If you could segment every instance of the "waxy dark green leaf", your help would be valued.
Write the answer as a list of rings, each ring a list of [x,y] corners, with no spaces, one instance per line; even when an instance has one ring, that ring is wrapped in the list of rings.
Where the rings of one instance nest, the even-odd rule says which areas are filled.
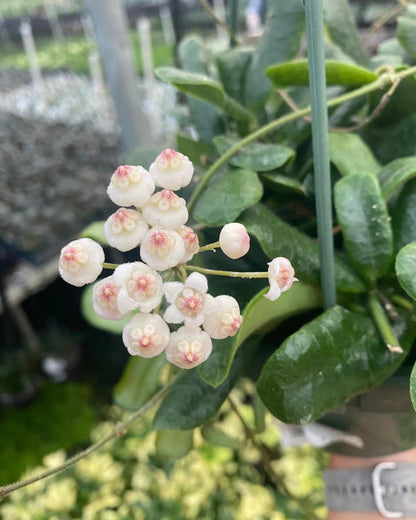
[[[196,141],[182,134],[177,134],[177,151],[187,156],[191,161],[193,163],[201,166],[205,166],[207,158],[211,155],[211,150],[210,146],[206,143],[202,141]]]
[[[399,283],[407,294],[416,301],[416,242],[412,242],[402,248],[397,255],[395,265],[396,272]]]
[[[250,121],[254,120],[254,115],[225,93],[220,83],[203,74],[184,71],[173,67],[161,67],[156,69],[155,73],[161,80],[171,84],[181,92],[200,100],[207,102],[230,115],[240,121]]]
[[[105,236],[104,231],[104,221],[95,221],[90,224],[82,230],[79,236],[81,238],[89,238],[95,241],[104,246],[108,246],[108,242]]]
[[[143,358],[137,356],[130,358],[120,380],[114,388],[114,402],[123,408],[130,410],[137,410],[142,406],[155,394],[159,387],[159,374],[161,369],[166,363],[166,359],[164,355],[160,355],[152,358]]]
[[[342,176],[353,174],[364,173],[370,173],[376,175],[381,168],[370,149],[360,136],[353,134],[344,134],[329,132],[329,146],[330,160],[336,167]]]
[[[256,142],[248,145],[243,148],[232,157],[230,158],[229,163],[240,168],[250,170],[257,172],[263,172],[273,170],[282,166],[294,157],[295,152],[290,148],[281,145],[260,143]],[[214,139],[214,144],[221,156],[240,140],[224,136],[216,136]]]
[[[129,316],[121,320],[109,320],[99,317],[93,308],[92,300],[93,290],[93,285],[89,285],[89,286],[85,288],[82,294],[81,301],[81,310],[84,317],[87,322],[91,325],[100,329],[111,333],[120,335],[122,332],[124,327],[131,317]]]
[[[265,173],[261,174],[261,179],[265,179],[271,183],[275,188],[293,191],[299,194],[306,195],[306,191],[305,187],[301,182],[296,179],[289,177],[276,173]]]
[[[379,178],[382,189],[383,196],[386,200],[390,198],[392,194],[406,182],[416,176],[416,156],[411,157],[405,157],[393,161],[382,168],[379,173]]]
[[[270,259],[280,256],[288,258],[294,267],[298,278],[302,281],[318,284],[320,279],[319,266],[319,254],[317,242],[295,228],[284,222],[276,216],[262,204],[258,204],[244,212],[238,220],[245,225],[249,233],[257,238],[263,250]],[[366,290],[365,286],[357,274],[338,253],[335,257],[335,269],[337,289],[344,292],[360,293]]]
[[[253,53],[253,49],[247,48],[236,48],[232,49],[226,50],[216,55],[216,61],[221,81],[227,94],[238,101],[244,104],[244,81],[246,69],[249,65]]]
[[[412,76],[403,79],[391,95],[390,99],[372,123],[373,126],[388,128],[395,124],[401,120],[416,112],[416,78]],[[379,105],[383,98],[391,87],[389,86],[371,93],[369,97],[369,108],[370,114]],[[407,67],[401,67],[402,70]]]
[[[216,414],[246,366],[252,358],[260,340],[260,337],[252,337],[241,346],[235,358],[227,378],[221,385],[214,389],[200,378],[196,369],[185,371],[172,387],[170,393],[166,396],[155,415],[153,425],[155,429],[188,429],[198,427]]]
[[[350,312],[339,306],[335,306],[295,332],[278,348],[265,365],[257,384],[259,395],[271,413],[284,422],[293,423],[305,423],[315,420],[331,409],[344,404],[351,397],[375,386],[391,375],[406,357],[406,352],[400,355],[392,353],[387,349],[371,319],[363,315]]]
[[[283,293],[279,299],[272,302],[264,297],[269,288],[263,290],[252,298],[245,308],[243,314],[243,323],[237,334],[233,337],[215,341],[213,351],[208,360],[199,367],[199,374],[204,381],[215,387],[222,383],[227,376],[233,359],[238,348],[252,333],[264,332],[266,328],[274,327],[291,316],[317,308],[322,305],[322,297],[319,289],[297,281],[288,292]],[[265,285],[269,280],[265,279]]]
[[[257,45],[246,74],[245,89],[245,104],[256,109],[262,108],[272,91],[272,86],[265,73],[265,69],[272,64],[287,61],[293,58],[298,51],[305,28],[305,14],[301,1],[273,0],[268,6],[267,19],[263,34]]]
[[[357,87],[374,82],[378,76],[369,70],[354,64],[330,60],[326,60],[325,63],[327,86],[334,86]],[[284,88],[294,86],[307,86],[309,82],[308,60],[304,59],[291,61],[271,66],[267,68],[267,74],[273,83],[277,88]]]
[[[155,442],[157,456],[163,459],[178,459],[183,457],[191,451],[193,447],[193,430],[161,430],[157,432],[156,439],[156,444]]]
[[[402,191],[397,199],[392,215],[392,222],[395,251],[399,251],[402,247],[411,242],[416,242],[416,178],[407,183],[406,188]]]
[[[336,183],[334,193],[335,206],[338,220],[342,230],[345,248],[351,261],[361,275],[371,282],[375,282],[379,277],[387,273],[392,264],[393,256],[393,239],[389,215],[377,180],[372,174],[355,174],[346,176]]]
[[[247,170],[229,170],[221,179],[216,179],[211,183],[198,200],[194,212],[194,217],[199,221],[207,225],[216,226],[221,226],[233,221],[240,215],[242,211],[255,204],[261,199],[263,192],[263,187],[255,172]]]

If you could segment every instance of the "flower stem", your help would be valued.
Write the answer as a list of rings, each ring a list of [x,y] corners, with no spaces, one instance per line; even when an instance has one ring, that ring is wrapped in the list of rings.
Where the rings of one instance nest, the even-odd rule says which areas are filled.
[[[199,248],[199,253],[201,252],[214,250],[219,247],[220,247],[220,245],[219,241],[208,244]]]
[[[407,299],[399,295],[394,295],[391,297],[391,301],[395,303],[399,306],[407,310],[412,312],[415,310],[414,307],[413,303]]]
[[[102,265],[104,269],[116,269],[119,265],[120,264],[105,262],[104,261]]]
[[[372,291],[369,296],[368,304],[372,315],[374,320],[381,335],[388,349],[392,352],[400,354],[404,352],[403,351],[398,340],[394,334],[384,310],[377,297],[376,293]]]
[[[90,446],[76,455],[70,458],[62,464],[38,474],[30,478],[26,479],[1,487],[0,488],[0,501],[8,495],[17,490],[39,481],[47,478],[69,467],[97,450],[114,438],[124,435],[129,427],[139,418],[156,405],[159,400],[166,394],[176,379],[176,378],[160,390],[146,403],[138,410],[132,414],[125,420],[118,423],[99,441]]]
[[[235,278],[246,278],[250,279],[259,278],[268,278],[268,272],[240,272],[221,270],[210,269],[192,265],[183,264],[185,269],[191,271],[195,271],[204,274],[210,275],[223,276]]]

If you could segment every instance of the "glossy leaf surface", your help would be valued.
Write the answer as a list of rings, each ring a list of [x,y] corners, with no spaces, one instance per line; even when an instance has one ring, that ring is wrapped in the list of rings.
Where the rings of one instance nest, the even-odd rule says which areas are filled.
[[[229,170],[222,178],[214,180],[208,187],[198,200],[194,211],[194,215],[197,220],[207,225],[216,226],[220,226],[233,221],[240,215],[242,211],[252,206],[258,202],[262,196],[263,192],[263,187],[255,172],[247,170]]]
[[[329,144],[330,160],[336,167],[342,176],[361,173],[370,173],[376,175],[381,168],[370,149],[362,139],[361,137],[355,134],[333,133],[329,132]]]
[[[402,248],[397,255],[395,265],[396,273],[400,284],[406,293],[416,301],[416,242],[412,242]]]
[[[397,251],[410,242],[416,242],[416,178],[407,183],[406,188],[402,191],[397,199],[392,216],[392,226],[393,230],[395,251]]]
[[[393,255],[393,238],[387,209],[377,179],[371,174],[356,174],[347,176],[336,183],[334,193],[335,206],[338,220],[341,227],[344,239],[344,246],[351,261],[359,273],[372,283],[387,272],[392,263]]]
[[[157,456],[163,459],[178,459],[183,457],[191,451],[193,447],[193,430],[161,430],[157,432],[156,439],[156,450]]]
[[[97,221],[93,222],[83,229],[79,236],[81,238],[89,238],[95,241],[104,246],[108,246],[108,242],[105,236],[104,231],[104,221]]]
[[[416,156],[412,157],[407,157],[398,159],[388,164],[381,169],[379,173],[379,178],[382,188],[383,197],[387,200],[398,188],[402,187],[404,183],[416,176]]]
[[[364,315],[352,313],[337,305],[327,311],[289,337],[276,351],[266,363],[257,384],[259,395],[271,413],[284,422],[293,423],[305,423],[317,419],[326,412],[343,404],[351,397],[375,386],[392,374],[405,358],[406,353],[400,355],[389,352],[379,335],[372,320]]]

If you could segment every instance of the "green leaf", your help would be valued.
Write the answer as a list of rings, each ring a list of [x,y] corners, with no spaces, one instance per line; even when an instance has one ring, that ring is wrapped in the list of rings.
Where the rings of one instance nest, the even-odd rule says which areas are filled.
[[[297,192],[299,194],[306,195],[306,191],[305,187],[301,182],[296,179],[275,173],[263,173],[261,176],[262,179],[266,179],[273,185],[278,188],[282,188]]]
[[[246,341],[244,345],[239,349],[227,378],[221,385],[214,389],[200,379],[197,370],[187,370],[174,384],[170,392],[162,402],[154,418],[153,425],[155,429],[188,429],[198,427],[216,414],[247,364],[252,358],[260,340],[257,336]]]
[[[416,242],[416,179],[412,179],[406,186],[406,189],[402,190],[396,202],[392,217],[392,222],[395,251],[399,251],[402,247],[411,242]]]
[[[348,0],[323,0],[324,12],[324,16],[328,34],[331,40],[341,48],[346,54],[350,56],[358,63],[367,67],[369,61],[363,50],[355,23],[353,13],[349,4]]]
[[[249,233],[257,238],[263,250],[270,259],[283,255],[291,261],[295,269],[297,277],[302,281],[318,284],[320,279],[319,266],[319,254],[317,242],[280,219],[263,205],[258,204],[242,214],[238,221],[246,226]],[[360,293],[366,290],[365,286],[353,269],[346,263],[340,255],[335,255],[335,269],[337,289],[344,292]]]
[[[273,170],[282,166],[294,157],[295,152],[290,148],[280,145],[255,142],[244,147],[228,161],[229,163],[240,168],[250,170],[257,172],[261,172]],[[214,144],[217,149],[219,154],[222,155],[235,145],[240,140],[222,135],[214,137]]]
[[[191,451],[193,447],[193,430],[161,430],[157,432],[156,439],[156,452],[158,457],[164,459],[178,459],[183,457]]]
[[[161,151],[160,147],[137,147],[132,150],[128,155],[126,160],[126,164],[139,165],[147,169],[149,168]]]
[[[377,174],[380,169],[380,166],[370,149],[360,136],[355,134],[343,134],[330,132],[329,135],[329,142],[330,160],[336,167],[342,176],[353,174],[366,173]]]
[[[287,338],[266,363],[257,383],[259,395],[271,413],[284,422],[293,423],[305,423],[317,419],[327,411],[344,404],[346,400],[359,393],[374,387],[393,373],[406,357],[406,352],[400,355],[389,352],[379,335],[372,320],[363,315],[350,312],[340,306],[336,306],[327,311]]]
[[[250,48],[235,48],[220,52],[216,57],[216,61],[220,78],[225,90],[231,97],[244,104],[244,78],[246,70],[250,62],[254,50]]]
[[[410,379],[410,395],[413,406],[416,412],[416,362],[411,372]]]
[[[292,59],[298,51],[305,26],[305,14],[301,1],[274,0],[269,3],[267,19],[263,34],[258,42],[246,74],[245,85],[245,104],[256,109],[262,108],[272,91],[272,86],[264,72],[267,67],[277,62],[283,62]]]
[[[383,197],[387,200],[390,198],[393,193],[405,183],[416,176],[416,156],[414,157],[406,157],[395,160],[383,167],[379,173],[379,178],[382,188]]]
[[[209,145],[202,141],[197,141],[190,138],[180,133],[176,135],[177,141],[177,151],[185,155],[195,164],[202,166],[206,166],[207,160],[211,154],[211,149]]]
[[[122,333],[124,327],[129,320],[130,316],[125,318],[121,320],[107,320],[97,315],[93,308],[92,301],[93,289],[93,285],[88,285],[84,290],[82,294],[81,301],[81,311],[86,321],[91,325],[102,330],[113,333],[118,335]]]
[[[334,198],[337,217],[343,233],[345,249],[351,261],[358,271],[369,281],[373,282],[386,273],[391,265],[393,256],[393,241],[389,215],[376,178],[369,174],[354,174],[343,178],[336,183],[334,193]]]
[[[161,67],[156,69],[155,73],[161,80],[171,84],[181,92],[185,94],[206,102],[227,113],[239,121],[250,121],[254,119],[254,115],[236,101],[229,97],[224,91],[220,83],[203,74],[184,71],[180,69],[172,67]]]
[[[95,221],[90,224],[82,230],[79,236],[81,238],[89,238],[95,241],[104,246],[108,246],[108,242],[105,236],[104,231],[104,221]]]
[[[114,388],[114,400],[117,405],[128,410],[137,410],[147,402],[156,392],[159,387],[159,374],[162,367],[167,363],[164,355],[160,355],[152,358],[144,358],[136,356],[130,358],[120,380]]]
[[[409,5],[406,10],[405,15],[398,17],[397,36],[400,43],[412,58],[416,58],[416,5]]]
[[[401,286],[408,295],[416,301],[416,242],[412,242],[402,248],[397,255],[395,265],[396,272],[398,280]]]
[[[358,87],[373,82],[379,77],[369,70],[354,64],[330,60],[326,60],[325,63],[327,86],[335,86]],[[267,74],[273,83],[277,88],[284,88],[292,86],[309,86],[309,78],[308,63],[307,59],[300,59],[278,64],[267,68]]]
[[[280,323],[291,316],[317,308],[322,305],[322,297],[319,289],[297,281],[289,291],[282,294],[280,298],[272,302],[265,298],[264,294],[268,291],[268,287],[253,297],[244,309],[242,325],[237,334],[233,337],[213,342],[214,347],[211,355],[207,361],[199,367],[199,374],[204,381],[215,387],[222,383],[227,376],[233,359],[238,348],[244,341],[254,333],[264,332],[266,328],[276,327]]]
[[[224,131],[222,118],[217,109],[204,101],[187,96],[187,102],[190,111],[192,123],[195,127],[201,140],[210,145],[212,140],[213,136]],[[200,38],[192,36],[183,39],[180,44],[178,50],[178,56],[181,67],[184,71],[207,74],[207,60],[204,43]]]
[[[396,89],[392,94],[388,102],[383,108],[372,123],[373,126],[390,127],[403,119],[416,112],[416,78],[410,76],[402,80]],[[384,95],[386,94],[390,87],[387,87],[381,90],[380,89],[370,94],[369,112],[372,113],[380,103]],[[400,67],[400,70],[404,70],[407,67]]]
[[[209,423],[202,426],[200,431],[204,440],[216,446],[220,446],[225,447],[232,449],[238,449],[242,443],[239,439],[230,436],[220,429]]]
[[[263,192],[263,188],[256,173],[246,170],[229,170],[221,179],[216,179],[211,183],[198,200],[194,211],[194,215],[197,220],[207,225],[216,226],[221,226],[233,221],[238,217],[243,210],[255,204],[261,199]]]

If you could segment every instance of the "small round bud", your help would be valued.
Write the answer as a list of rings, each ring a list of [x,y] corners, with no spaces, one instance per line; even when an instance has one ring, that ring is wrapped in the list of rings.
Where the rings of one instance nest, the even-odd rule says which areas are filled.
[[[185,254],[178,263],[185,263],[191,260],[194,255],[199,251],[199,242],[197,234],[193,230],[193,229],[187,226],[183,225],[176,230],[182,238],[184,242],[185,250]]]
[[[136,355],[147,358],[154,357],[160,354],[166,347],[169,341],[170,333],[169,328],[159,314],[149,314],[135,314],[132,318],[126,325],[123,330],[123,342],[131,355]]]
[[[82,238],[71,242],[61,250],[59,265],[59,271],[61,276],[66,282],[78,287],[95,281],[103,269],[102,265],[104,261],[104,252],[102,247],[96,242],[88,238]]]
[[[123,165],[118,167],[113,174],[109,185],[107,189],[107,193],[112,201],[116,204],[122,206],[129,206],[133,205],[137,207],[142,207],[150,198],[155,189],[155,185],[152,177],[147,170],[140,166]]]
[[[151,267],[159,271],[163,271],[169,268],[176,266],[184,255],[185,248],[183,240],[177,232],[171,229],[153,228],[148,231],[142,242],[140,250],[140,254],[143,261],[147,263]]]
[[[230,336],[234,336],[241,326],[242,320],[238,303],[234,298],[228,295],[222,295],[214,298],[213,300],[214,310],[205,316],[203,324],[204,330],[214,339],[223,339]]]
[[[186,207],[186,201],[182,198],[178,197],[173,191],[165,189],[154,194],[142,209],[144,217],[151,226],[160,226],[166,229],[177,229],[188,220],[188,211]]]
[[[96,313],[102,318],[110,320],[119,320],[125,317],[129,313],[121,313],[117,305],[117,299],[120,288],[115,282],[113,276],[109,276],[103,279],[102,279],[95,284],[93,290],[93,307]]]
[[[121,287],[117,299],[117,305],[120,311],[127,313],[138,308],[143,312],[148,313],[157,307],[161,301],[163,296],[162,279],[158,273],[142,262],[134,262],[120,265],[116,269],[113,276],[116,283]]]
[[[131,250],[139,245],[148,231],[148,226],[146,221],[141,213],[132,209],[121,208],[108,218],[104,225],[104,232],[109,245],[123,252]]]
[[[212,351],[212,341],[208,334],[197,327],[192,327],[184,326],[179,328],[176,332],[171,333],[169,342],[166,348],[166,357],[169,362],[181,368],[190,369],[202,363],[208,358]]]
[[[150,166],[149,171],[153,178],[156,186],[171,190],[178,190],[190,183],[192,178],[194,169],[192,163],[188,157],[176,151],[169,149],[167,149],[162,152]]]
[[[263,295],[270,300],[273,301],[280,297],[281,293],[290,289],[294,281],[299,281],[295,277],[295,272],[293,267],[288,259],[283,257],[278,257],[269,262],[268,274],[270,289],[268,293]]]
[[[230,223],[223,227],[220,233],[219,239],[220,247],[224,254],[230,258],[235,259],[241,258],[243,256],[249,251],[250,245],[250,238],[244,226],[239,223]]]

